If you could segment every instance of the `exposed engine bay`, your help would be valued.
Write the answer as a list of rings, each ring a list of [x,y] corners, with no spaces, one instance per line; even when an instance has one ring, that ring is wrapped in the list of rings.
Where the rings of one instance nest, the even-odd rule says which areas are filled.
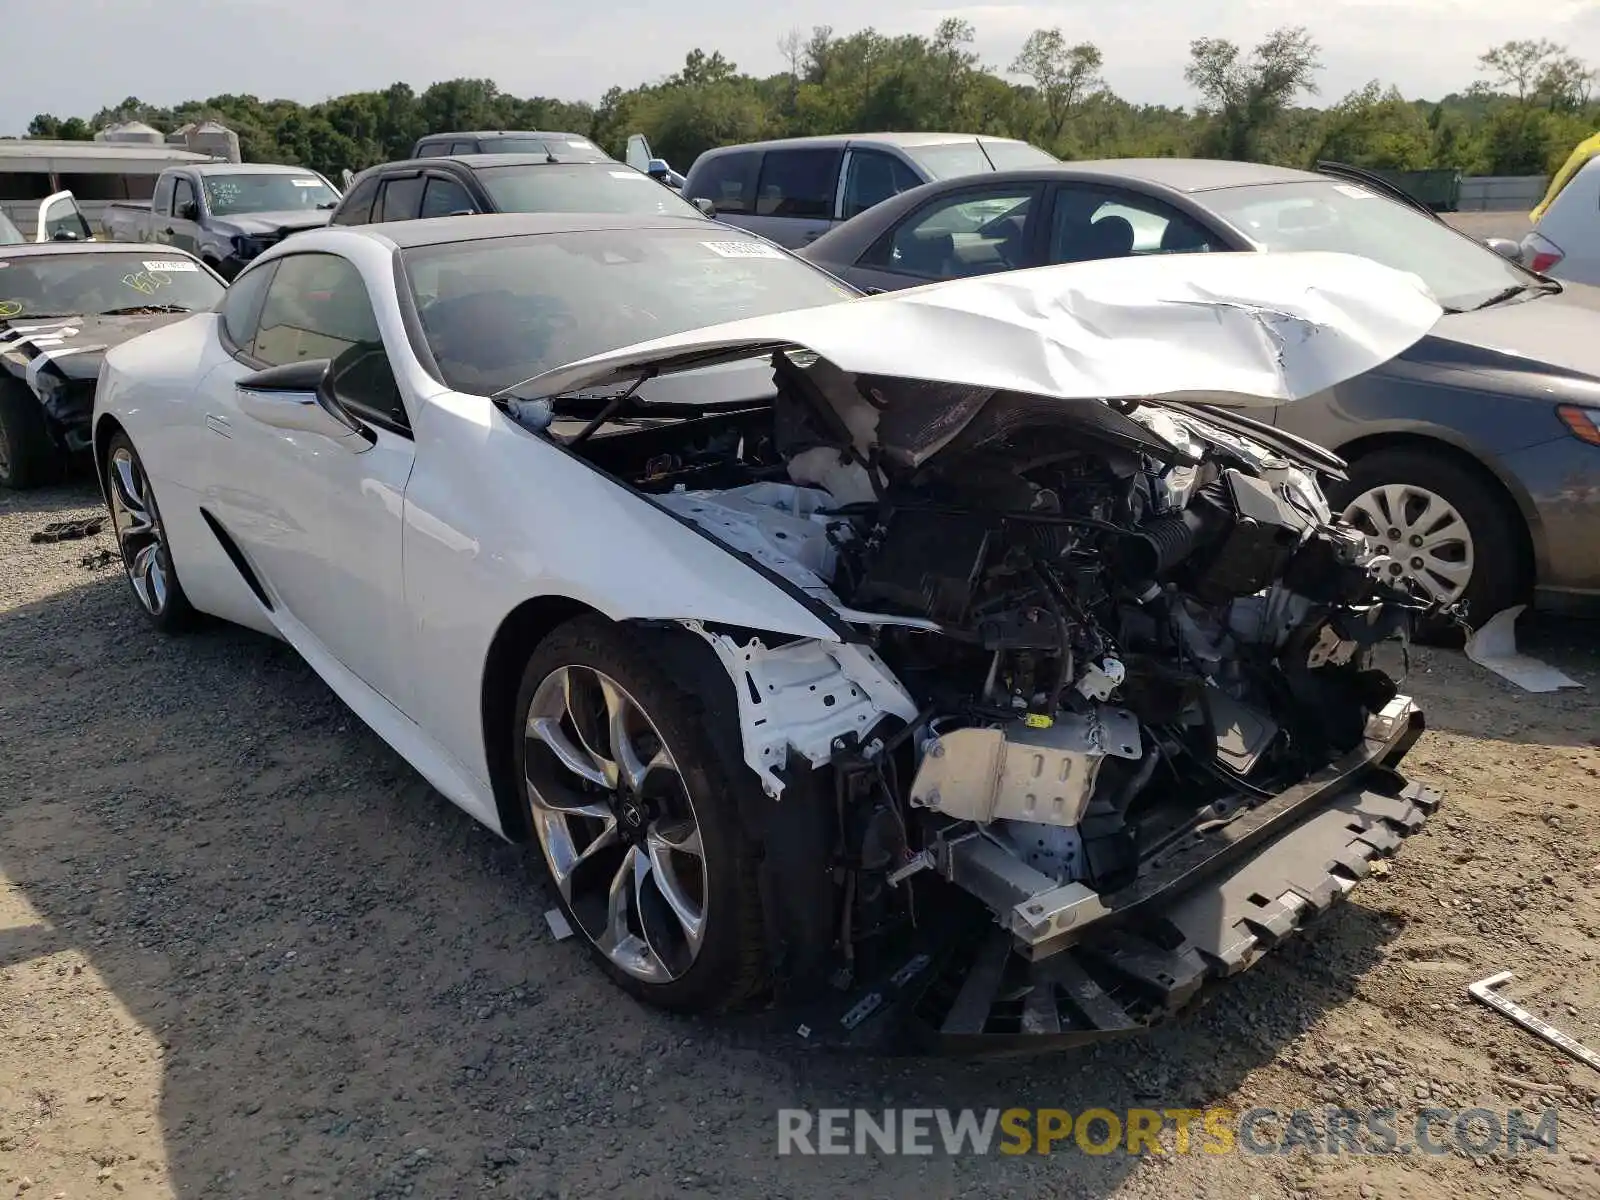
[[[905,379],[849,376],[808,352],[773,354],[774,398],[766,405],[637,417],[556,401],[527,407],[518,415],[825,609],[852,634],[841,646],[690,626],[713,645],[737,685],[746,760],[779,803],[801,773],[823,773],[833,807],[830,853],[834,966],[848,978],[886,933],[917,920],[918,888],[939,877],[983,901],[1019,952],[1040,961],[1068,947],[1195,837],[1226,828],[1346,759],[1408,703],[1371,659],[1378,642],[1403,638],[1430,605],[1383,580],[1384,559],[1329,509],[1316,475],[1341,469],[1334,457],[1235,414],[1176,403],[1076,401]]]

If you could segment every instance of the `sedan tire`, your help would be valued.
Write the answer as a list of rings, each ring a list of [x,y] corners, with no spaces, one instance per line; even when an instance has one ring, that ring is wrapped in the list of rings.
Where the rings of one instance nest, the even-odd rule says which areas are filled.
[[[61,475],[62,455],[51,437],[40,402],[25,386],[7,379],[0,379],[0,485],[15,490],[26,490],[56,482]]]
[[[1364,455],[1350,463],[1349,482],[1338,489],[1334,505],[1394,559],[1390,569],[1393,579],[1406,581],[1418,595],[1465,601],[1468,623],[1474,628],[1525,598],[1529,581],[1522,557],[1523,538],[1518,516],[1478,475],[1442,454],[1403,448],[1387,448]],[[1440,621],[1418,632],[1425,640],[1437,643],[1460,642],[1460,628]]]
[[[515,713],[514,760],[527,814],[552,889],[567,919],[614,980],[628,992],[663,1008],[687,1012],[721,1011],[738,1007],[763,990],[767,969],[754,853],[741,831],[732,780],[743,765],[721,762],[706,732],[703,705],[655,664],[639,634],[600,618],[584,616],[561,626],[537,646],[525,668]]]
[[[166,530],[162,522],[153,486],[128,435],[120,430],[110,437],[106,451],[104,484],[125,573],[135,597],[146,617],[159,629],[167,633],[179,633],[193,626],[198,616],[185,594],[172,562]]]

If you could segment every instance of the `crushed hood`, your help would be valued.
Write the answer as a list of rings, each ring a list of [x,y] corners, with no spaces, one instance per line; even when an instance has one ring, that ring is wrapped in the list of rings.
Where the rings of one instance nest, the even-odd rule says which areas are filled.
[[[583,359],[508,388],[502,395],[531,400],[634,382],[643,372],[662,375],[789,350],[808,350],[849,375],[898,378],[1069,399],[1160,399],[1240,406],[1270,406],[1305,398],[1378,366],[1411,346],[1433,327],[1443,312],[1417,277],[1356,257],[1332,252],[1273,254],[1175,254],[1055,266],[947,282],[829,305],[763,316],[677,334]]]

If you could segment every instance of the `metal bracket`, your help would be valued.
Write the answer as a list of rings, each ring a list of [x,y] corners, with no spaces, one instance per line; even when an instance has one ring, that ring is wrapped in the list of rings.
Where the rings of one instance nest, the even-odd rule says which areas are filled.
[[[1542,1039],[1558,1047],[1572,1057],[1600,1071],[1600,1055],[1584,1046],[1526,1010],[1496,990],[1501,985],[1513,977],[1513,971],[1503,971],[1469,985],[1468,990],[1472,998],[1500,1012]]]

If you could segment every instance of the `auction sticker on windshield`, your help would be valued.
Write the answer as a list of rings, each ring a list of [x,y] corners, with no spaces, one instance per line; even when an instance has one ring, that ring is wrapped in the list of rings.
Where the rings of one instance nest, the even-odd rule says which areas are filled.
[[[1335,190],[1346,196],[1357,199],[1365,199],[1374,198],[1376,194],[1358,186],[1345,184],[1334,184]]]
[[[196,263],[182,260],[158,260],[154,261],[145,261],[141,264],[146,271],[166,273],[177,272],[191,272],[199,270]]]
[[[783,259],[783,254],[773,247],[761,242],[747,241],[701,242],[701,244],[714,253],[725,258],[746,258]]]
[[[292,185],[296,187],[315,187],[320,186],[320,181],[316,179],[296,178],[291,180]]]

